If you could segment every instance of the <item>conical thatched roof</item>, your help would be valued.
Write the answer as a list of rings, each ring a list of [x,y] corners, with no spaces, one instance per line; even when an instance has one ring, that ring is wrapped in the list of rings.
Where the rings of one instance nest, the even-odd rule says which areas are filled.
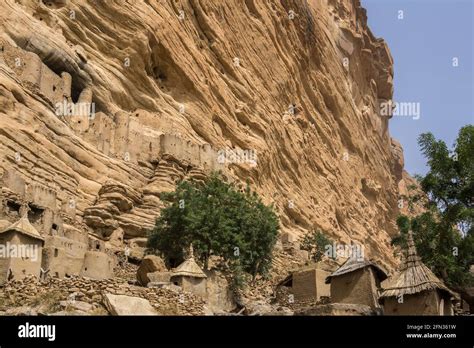
[[[355,271],[361,269],[365,267],[373,267],[381,282],[387,278],[387,273],[382,267],[371,261],[361,258],[355,256],[351,256],[343,265],[334,272],[327,277],[325,281],[326,285],[330,283],[332,278]]]
[[[28,219],[27,215],[25,214],[20,220],[0,231],[0,234],[5,233],[11,231],[15,231],[22,234],[26,235],[32,238],[38,239],[44,241],[44,239],[36,229],[34,226],[32,226]]]
[[[382,298],[387,297],[391,297],[414,294],[428,290],[441,290],[453,296],[457,295],[447,288],[441,280],[422,262],[419,256],[418,257],[411,230],[409,231],[408,236],[406,257],[404,259],[399,273],[395,274],[389,279],[380,296]]]
[[[172,271],[172,276],[183,276],[199,278],[207,278],[206,274],[205,274],[196,262],[194,258],[192,246],[191,246],[190,250],[190,254],[187,260],[186,260],[177,267]]]

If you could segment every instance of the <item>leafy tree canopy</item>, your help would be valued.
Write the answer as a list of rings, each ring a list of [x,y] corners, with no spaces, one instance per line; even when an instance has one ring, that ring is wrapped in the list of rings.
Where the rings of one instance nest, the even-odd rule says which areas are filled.
[[[425,176],[416,176],[422,188],[426,195],[425,212],[412,218],[403,215],[398,218],[397,223],[401,233],[391,243],[405,247],[407,231],[412,228],[418,252],[422,259],[435,273],[452,286],[461,286],[473,284],[473,280],[468,270],[474,261],[474,226],[473,222],[474,214],[473,204],[474,196],[474,126],[468,125],[460,130],[454,148],[451,152],[444,142],[435,138],[431,133],[421,134],[418,140],[419,145],[423,154],[428,160],[429,170]],[[420,196],[414,196],[411,200],[420,201]]]
[[[196,257],[207,269],[210,256],[214,255],[222,257],[232,269],[238,272],[246,272],[254,277],[258,274],[265,274],[271,265],[272,250],[277,238],[279,227],[278,219],[271,206],[266,206],[255,192],[251,192],[248,186],[244,192],[239,191],[234,185],[223,181],[218,174],[214,173],[202,183],[189,181],[184,181],[178,184],[176,190],[162,195],[162,199],[168,203],[157,220],[154,228],[149,236],[148,247],[157,251],[174,266],[185,258],[183,253],[192,243]]]

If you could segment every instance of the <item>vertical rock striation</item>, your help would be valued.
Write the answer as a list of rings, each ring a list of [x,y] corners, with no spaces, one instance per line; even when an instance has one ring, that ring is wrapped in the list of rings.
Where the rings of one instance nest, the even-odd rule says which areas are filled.
[[[27,191],[36,186],[46,187],[55,193],[54,212],[63,217],[70,216],[75,228],[105,240],[119,248],[124,239],[143,237],[162,207],[158,193],[173,189],[177,180],[193,177],[202,180],[211,170],[223,170],[227,176],[238,181],[249,181],[268,203],[274,202],[280,217],[283,231],[298,236],[311,228],[320,228],[342,243],[362,243],[370,257],[378,258],[390,269],[396,264],[388,241],[396,233],[399,187],[404,187],[403,154],[400,145],[390,137],[387,117],[378,116],[379,103],[392,99],[393,85],[392,57],[384,41],[373,36],[367,25],[366,13],[358,0],[283,0],[278,2],[252,0],[126,1],[4,0],[0,14],[0,171],[3,200],[36,202]],[[252,150],[257,157],[256,165],[248,161],[220,161],[219,156],[225,148],[229,151]],[[75,115],[57,114],[60,103],[78,106]],[[52,233],[47,225],[41,233]],[[7,180],[9,172],[18,179]]]

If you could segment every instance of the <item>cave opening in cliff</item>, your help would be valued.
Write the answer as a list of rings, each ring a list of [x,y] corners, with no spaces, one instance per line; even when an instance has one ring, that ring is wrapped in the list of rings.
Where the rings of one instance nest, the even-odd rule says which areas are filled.
[[[30,204],[29,207],[30,210],[28,212],[28,218],[31,223],[36,223],[40,221],[41,221],[42,217],[43,217],[44,209],[40,208]]]
[[[56,51],[41,52],[38,48],[29,46],[27,42],[17,42],[17,44],[25,50],[37,54],[40,58],[43,64],[45,65],[57,75],[60,76],[64,72],[71,74],[71,94],[72,102],[77,103],[78,100],[81,93],[87,86],[89,77],[62,54]]]
[[[42,0],[42,3],[46,6],[53,9],[58,9],[63,7],[67,5],[67,0]]]
[[[84,90],[85,86],[81,84],[78,80],[78,79],[73,76],[72,78],[71,91],[71,98],[73,103],[77,103],[79,99],[81,92]]]
[[[153,74],[155,79],[160,80],[158,81],[162,82],[166,81],[167,77],[165,73],[157,66],[156,65],[153,69]]]
[[[7,204],[7,213],[10,214],[15,215],[19,215],[20,210],[21,206],[21,205],[16,203],[12,201],[8,201]]]

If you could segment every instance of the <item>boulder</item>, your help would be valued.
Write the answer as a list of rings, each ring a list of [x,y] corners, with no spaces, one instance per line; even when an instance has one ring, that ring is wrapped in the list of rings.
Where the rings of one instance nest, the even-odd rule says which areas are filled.
[[[135,239],[131,239],[129,243],[130,251],[128,258],[133,262],[137,263],[142,261],[145,256],[146,248],[147,238],[133,238]]]
[[[259,300],[255,301],[250,301],[246,303],[245,311],[244,311],[246,315],[253,316],[257,316],[266,315],[270,313],[274,312],[274,307],[270,304],[263,300]]]
[[[137,280],[142,286],[146,286],[150,282],[150,278],[148,277],[148,273],[161,272],[166,272],[167,269],[163,260],[159,257],[155,255],[148,255],[143,258],[137,271]]]
[[[111,315],[158,315],[158,314],[148,300],[142,298],[123,295],[114,295],[109,293],[104,295],[104,303],[106,307]]]

